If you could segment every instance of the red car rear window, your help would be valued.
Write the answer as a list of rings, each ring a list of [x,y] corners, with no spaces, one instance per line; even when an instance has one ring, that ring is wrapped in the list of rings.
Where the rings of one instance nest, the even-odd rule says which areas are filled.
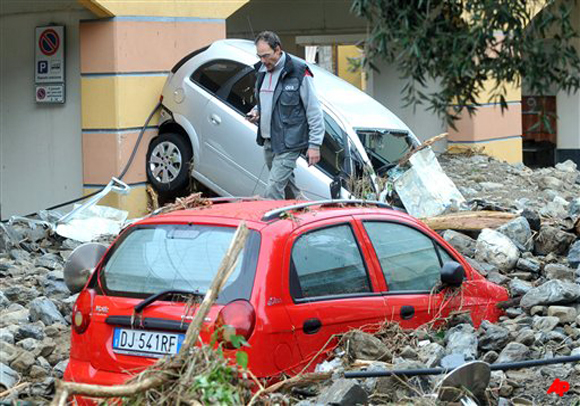
[[[105,294],[140,298],[166,290],[176,289],[205,294],[209,287],[227,250],[235,232],[235,227],[193,225],[163,225],[136,227],[128,231],[115,245],[105,260],[99,274],[101,285]],[[218,302],[225,303],[237,299],[249,300],[256,270],[260,240],[259,233],[250,230],[250,235],[238,261],[238,264],[221,293]]]

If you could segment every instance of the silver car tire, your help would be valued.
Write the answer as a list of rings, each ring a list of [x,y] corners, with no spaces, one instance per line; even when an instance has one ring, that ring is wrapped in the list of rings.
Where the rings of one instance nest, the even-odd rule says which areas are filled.
[[[148,180],[158,192],[169,193],[174,193],[182,191],[189,184],[189,169],[192,158],[192,150],[190,145],[181,135],[172,133],[163,133],[153,139],[149,145],[148,151],[146,157],[146,171]]]

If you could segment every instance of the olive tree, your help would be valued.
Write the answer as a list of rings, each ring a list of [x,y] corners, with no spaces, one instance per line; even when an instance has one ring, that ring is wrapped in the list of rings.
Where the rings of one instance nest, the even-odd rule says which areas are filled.
[[[376,60],[381,59],[396,66],[401,77],[406,81],[402,96],[406,105],[425,104],[452,125],[464,107],[471,114],[476,110],[484,91],[491,91],[491,101],[501,104],[502,110],[507,108],[506,97],[508,83],[520,85],[523,77],[532,92],[537,95],[547,94],[548,89],[576,92],[580,85],[580,58],[574,43],[579,37],[571,14],[576,4],[575,0],[542,1],[536,0],[353,0],[352,12],[368,21],[368,37],[364,44],[365,51],[362,64],[376,70]],[[429,80],[436,80],[441,89],[436,92],[427,93],[425,85]],[[546,46],[547,37],[550,44]]]

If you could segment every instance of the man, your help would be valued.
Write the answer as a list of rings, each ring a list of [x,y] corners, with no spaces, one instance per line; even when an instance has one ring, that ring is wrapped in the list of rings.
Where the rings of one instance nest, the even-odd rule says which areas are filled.
[[[274,33],[266,30],[257,36],[255,43],[260,62],[256,64],[256,95],[257,105],[248,115],[248,120],[258,123],[257,143],[264,148],[265,159],[270,172],[264,197],[272,199],[294,199],[301,193],[295,183],[294,170],[301,152],[305,150],[309,166],[320,161],[320,149],[325,131],[322,109],[319,101],[316,96],[312,79],[313,75],[305,63],[294,58],[282,51],[280,38]]]

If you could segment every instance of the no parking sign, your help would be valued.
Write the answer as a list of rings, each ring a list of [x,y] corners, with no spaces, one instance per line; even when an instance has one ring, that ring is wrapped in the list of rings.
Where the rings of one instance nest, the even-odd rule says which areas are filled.
[[[46,26],[44,27],[36,27],[35,36],[35,73],[36,93],[36,101],[41,102],[64,103],[65,62],[65,31],[64,26]],[[50,86],[37,86],[40,84],[50,84]]]

